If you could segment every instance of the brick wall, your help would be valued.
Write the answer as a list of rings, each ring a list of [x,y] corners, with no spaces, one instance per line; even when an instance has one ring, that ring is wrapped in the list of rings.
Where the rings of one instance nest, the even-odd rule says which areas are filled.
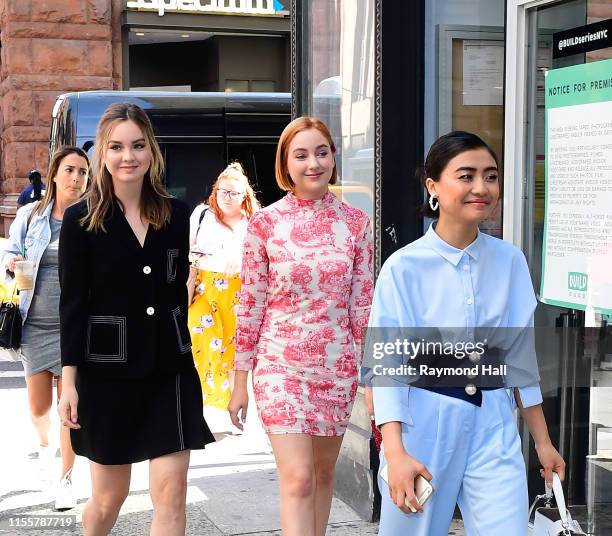
[[[48,162],[48,148],[51,113],[56,98],[59,94],[71,91],[121,88],[121,0],[0,0],[1,49],[0,66],[0,107],[2,111],[0,122],[0,234],[5,234],[15,211],[15,203],[19,191],[28,184],[27,172],[36,166],[45,175]]]

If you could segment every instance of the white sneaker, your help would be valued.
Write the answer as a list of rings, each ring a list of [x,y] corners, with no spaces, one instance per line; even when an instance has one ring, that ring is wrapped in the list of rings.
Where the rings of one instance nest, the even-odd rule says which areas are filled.
[[[55,510],[66,510],[74,508],[77,503],[73,490],[71,479],[71,475],[72,469],[70,469],[62,478],[57,488],[55,503]]]
[[[48,491],[49,487],[51,487],[54,479],[52,475],[55,473],[55,469],[54,465],[56,448],[49,445],[47,446],[40,446],[38,450],[38,464],[39,476],[43,491]]]

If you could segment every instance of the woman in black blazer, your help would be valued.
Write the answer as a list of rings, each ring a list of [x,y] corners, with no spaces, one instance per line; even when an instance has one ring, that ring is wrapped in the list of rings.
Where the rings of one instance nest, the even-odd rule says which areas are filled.
[[[170,197],[162,185],[163,161],[148,118],[141,108],[131,104],[116,104],[109,107],[99,122],[94,153],[96,176],[84,200],[65,211],[59,246],[60,316],[63,392],[58,408],[63,425],[70,427],[74,452],[91,459],[92,493],[82,516],[85,535],[109,534],[129,490],[131,463],[149,459],[150,463],[150,492],[154,510],[151,534],[178,535],[185,532],[186,479],[190,452],[214,440],[202,416],[202,398],[198,376],[194,366],[187,323],[187,297],[189,217],[186,206]]]

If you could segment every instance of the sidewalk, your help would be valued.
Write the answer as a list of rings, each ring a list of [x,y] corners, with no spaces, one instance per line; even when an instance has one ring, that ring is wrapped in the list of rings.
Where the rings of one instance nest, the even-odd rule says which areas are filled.
[[[244,435],[228,434],[229,422],[224,413],[206,410],[207,420],[218,441],[204,450],[192,452],[188,480],[187,503],[187,534],[191,536],[227,536],[250,535],[265,536],[280,535],[278,486],[274,460],[267,437],[259,424],[253,408],[251,409]],[[41,492],[37,469],[36,437],[28,417],[25,384],[20,364],[0,362],[0,435],[3,439],[0,443],[0,524],[10,516],[39,515],[58,515],[53,509],[50,492]],[[112,534],[129,536],[146,535],[151,521],[152,506],[148,493],[148,463],[144,462],[133,466],[130,494],[124,505]],[[79,504],[74,510],[60,515],[76,515],[77,525],[76,530],[0,529],[0,534],[39,536],[56,536],[60,534],[80,534],[82,510],[90,489],[87,459],[77,458],[73,478]],[[377,524],[361,521],[355,512],[334,497],[328,532],[330,536],[361,536],[377,534]],[[56,460],[58,475],[60,470],[59,451]],[[463,531],[453,530],[448,534],[463,535]],[[57,431],[57,419],[53,409],[54,427]]]

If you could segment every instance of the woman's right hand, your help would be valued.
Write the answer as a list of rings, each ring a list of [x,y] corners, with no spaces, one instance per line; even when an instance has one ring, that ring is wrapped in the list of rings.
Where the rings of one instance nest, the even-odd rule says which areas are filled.
[[[228,407],[229,412],[232,424],[241,430],[245,429],[243,425],[246,421],[247,412],[249,400],[248,399],[248,393],[246,385],[240,385],[236,384],[232,393]],[[238,418],[240,413],[240,419]]]
[[[68,428],[77,430],[81,428],[77,421],[78,416],[77,412],[78,400],[78,394],[76,388],[73,386],[68,386],[64,385],[58,405],[58,411],[60,419],[62,425],[68,427]]]
[[[17,255],[8,261],[7,266],[8,271],[13,272],[14,272],[15,268],[15,264],[16,262],[25,260],[23,256],[21,255]]]
[[[385,453],[388,465],[388,482],[390,495],[394,503],[405,513],[413,513],[406,504],[406,500],[414,507],[417,512],[421,512],[423,508],[418,501],[415,495],[415,480],[419,474],[430,481],[432,476],[424,465],[404,451],[396,453],[392,455]]]
[[[198,277],[198,270],[196,266],[190,265],[188,278],[187,282],[188,300],[188,307],[193,303],[195,296],[195,290],[199,284]]]

